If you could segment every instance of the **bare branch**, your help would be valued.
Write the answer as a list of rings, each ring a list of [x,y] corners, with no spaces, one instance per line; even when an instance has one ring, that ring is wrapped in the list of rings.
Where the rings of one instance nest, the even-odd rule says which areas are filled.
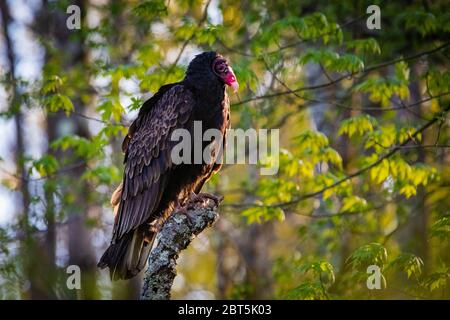
[[[330,82],[333,82],[333,79],[332,78],[328,73],[325,68],[322,64],[319,64],[321,69],[323,73]]]

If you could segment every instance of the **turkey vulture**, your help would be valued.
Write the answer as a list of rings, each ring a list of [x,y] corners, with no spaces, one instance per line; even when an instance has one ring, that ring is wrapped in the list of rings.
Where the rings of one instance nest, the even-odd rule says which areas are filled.
[[[162,86],[157,93],[143,104],[137,117],[131,125],[122,145],[122,149],[125,154],[123,181],[113,195],[111,201],[115,208],[116,213],[111,243],[99,261],[98,267],[102,268],[109,267],[112,280],[128,279],[136,275],[144,268],[158,230],[175,208],[180,207],[193,197],[215,197],[199,192],[211,175],[220,169],[221,161],[203,161],[197,164],[182,163],[178,164],[172,163],[171,150],[177,142],[171,140],[171,134],[176,129],[184,129],[192,133],[195,121],[201,121],[203,132],[211,128],[220,130],[224,141],[226,131],[230,125],[229,100],[225,90],[226,84],[237,90],[238,83],[232,69],[225,58],[216,52],[205,52],[196,56],[189,64],[184,79],[180,82]],[[216,160],[222,153],[214,154],[212,160]],[[201,141],[202,149],[210,143]]]

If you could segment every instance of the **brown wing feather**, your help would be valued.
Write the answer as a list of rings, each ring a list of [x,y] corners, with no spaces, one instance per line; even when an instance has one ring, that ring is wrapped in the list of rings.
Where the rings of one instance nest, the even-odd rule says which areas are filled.
[[[118,211],[118,215],[113,232],[113,242],[140,225],[147,222],[157,208],[166,187],[172,165],[171,158],[171,144],[170,137],[174,129],[182,127],[188,119],[194,104],[194,99],[191,92],[182,85],[175,85],[160,97],[154,106],[144,114],[140,114],[132,126],[126,142],[125,168],[122,194]]]

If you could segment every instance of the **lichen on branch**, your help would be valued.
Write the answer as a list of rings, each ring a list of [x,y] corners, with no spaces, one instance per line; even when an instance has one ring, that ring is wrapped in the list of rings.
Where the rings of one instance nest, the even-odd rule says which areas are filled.
[[[219,216],[216,210],[216,206],[210,201],[202,205],[197,204],[192,208],[188,209],[189,219],[186,214],[179,212],[173,213],[166,221],[158,235],[158,242],[155,248],[151,252],[147,269],[145,273],[141,295],[141,300],[168,300],[171,296],[171,289],[176,273],[177,260],[181,251],[187,248],[188,246],[195,237],[208,227],[212,226],[217,220]]]

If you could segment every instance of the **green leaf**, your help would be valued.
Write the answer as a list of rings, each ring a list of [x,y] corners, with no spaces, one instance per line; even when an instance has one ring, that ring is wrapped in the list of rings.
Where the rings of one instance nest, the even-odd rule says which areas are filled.
[[[358,116],[347,119],[341,122],[340,129],[339,127],[338,134],[340,135],[347,134],[350,138],[354,135],[357,134],[361,136],[369,132],[373,131],[375,126],[378,124],[376,119],[371,116],[367,114],[362,115]]]
[[[389,263],[388,268],[398,267],[401,270],[406,273],[408,278],[411,278],[411,276],[418,278],[422,273],[423,262],[422,259],[412,254],[404,253],[398,256],[392,261]]]
[[[246,219],[248,224],[255,223],[253,222],[261,223],[269,221],[275,219],[282,222],[285,218],[284,212],[281,208],[273,207],[252,207],[244,210],[242,214]]]
[[[70,99],[66,96],[59,93],[58,93],[51,95],[44,98],[44,104],[50,112],[56,112],[61,110],[65,111],[66,115],[67,115],[71,114],[69,113],[74,110],[74,107]]]
[[[446,270],[442,272],[436,272],[431,274],[425,278],[423,282],[423,286],[427,288],[429,291],[433,291],[437,290],[441,288],[448,288],[450,283],[450,273],[448,268],[447,270]]]
[[[54,173],[55,173],[58,168],[58,163],[56,159],[51,155],[46,155],[42,156],[42,158],[33,161],[33,166],[34,168],[40,175],[42,177],[48,176]]]
[[[195,32],[195,36],[198,43],[201,44],[206,43],[211,46],[219,37],[222,32],[223,32],[223,26],[221,25],[214,25],[210,24],[200,29]]]
[[[303,65],[309,62],[312,62],[320,64],[330,71],[339,72],[356,72],[364,69],[364,64],[360,58],[354,55],[350,54],[346,54],[340,55],[336,52],[332,51],[328,49],[309,49],[301,56],[299,62]]]
[[[382,269],[387,260],[387,251],[385,247],[381,244],[377,243],[370,243],[359,248],[353,252],[346,262],[351,265],[353,269],[360,270],[365,272],[367,267],[370,265],[376,265]]]
[[[328,146],[329,142],[327,137],[323,133],[316,131],[306,130],[294,138],[296,144],[300,149],[300,151],[305,151],[307,150],[317,154],[321,148]]]
[[[64,82],[64,79],[63,79],[56,75],[51,75],[51,76],[44,78],[44,83],[42,87],[42,92],[45,94],[51,93],[55,93],[60,89]]]
[[[407,30],[415,30],[419,31],[422,36],[424,36],[435,31],[437,29],[436,18],[431,12],[417,11],[407,11],[400,14],[398,18],[402,21],[404,25]]]
[[[138,16],[139,17],[148,19],[152,19],[156,17],[165,16],[168,14],[168,11],[164,1],[162,0],[151,0],[149,1],[144,1],[135,6],[132,11],[134,15]]]
[[[349,197],[345,197],[342,201],[342,205],[340,211],[341,212],[359,212],[367,209],[368,205],[366,200],[357,196],[347,196]]]
[[[327,261],[321,261],[317,262],[301,265],[298,271],[308,273],[306,272],[311,271],[315,274],[313,275],[319,279],[317,280],[322,280],[327,279],[327,284],[330,285],[335,282],[334,268],[332,264]]]
[[[287,298],[290,299],[316,300],[318,300],[327,299],[327,298],[323,291],[321,284],[317,282],[306,282],[293,289],[289,290],[287,294]]]
[[[368,38],[364,39],[361,39],[351,40],[346,43],[348,49],[354,49],[356,53],[361,54],[365,54],[369,53],[376,54],[381,54],[381,50],[379,45],[376,39],[374,38]]]
[[[388,177],[390,172],[390,167],[389,160],[385,159],[381,162],[381,163],[374,167],[370,170],[370,176],[372,180],[379,184],[383,183]]]
[[[449,239],[450,237],[450,216],[444,216],[436,221],[431,227],[431,231],[430,233],[431,237],[434,237],[442,239]]]

